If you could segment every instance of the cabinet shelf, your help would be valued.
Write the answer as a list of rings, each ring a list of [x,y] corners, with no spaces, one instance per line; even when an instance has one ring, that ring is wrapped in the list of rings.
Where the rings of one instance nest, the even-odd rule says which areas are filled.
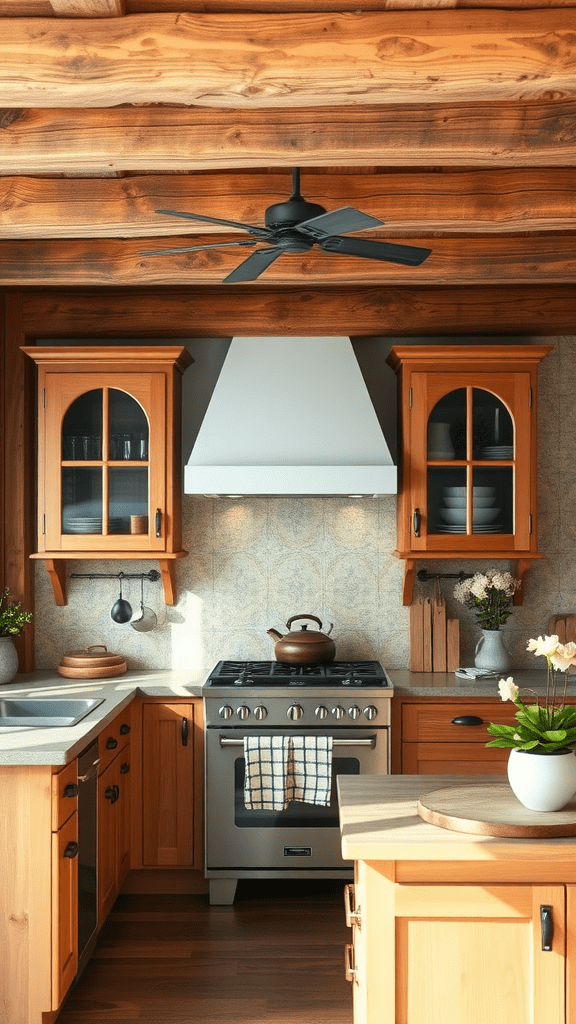
[[[51,581],[56,605],[63,606],[67,605],[66,584],[66,564],[68,560],[84,559],[115,560],[154,560],[158,562],[162,581],[165,604],[171,606],[177,604],[176,568],[175,561],[188,555],[187,551],[174,552],[160,557],[154,553],[122,551],[107,555],[100,553],[96,556],[92,550],[86,552],[75,552],[69,556],[58,553],[45,552],[32,554],[30,558],[44,561],[48,573]]]

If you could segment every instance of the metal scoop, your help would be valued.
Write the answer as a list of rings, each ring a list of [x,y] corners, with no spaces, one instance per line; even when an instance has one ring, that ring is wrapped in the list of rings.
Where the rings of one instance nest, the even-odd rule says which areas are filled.
[[[144,606],[143,599],[143,576],[141,579],[141,595],[140,608],[132,617],[130,624],[136,631],[145,632],[152,630],[157,625],[157,616],[153,610]]]

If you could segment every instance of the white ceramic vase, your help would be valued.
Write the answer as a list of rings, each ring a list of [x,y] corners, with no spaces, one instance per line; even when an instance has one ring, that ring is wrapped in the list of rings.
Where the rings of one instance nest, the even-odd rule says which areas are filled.
[[[18,670],[18,655],[11,636],[4,636],[0,638],[0,684],[8,683],[13,679]]]
[[[507,671],[511,666],[511,659],[509,654],[504,645],[501,632],[497,629],[493,630],[482,629],[482,636],[476,645],[475,656],[475,667],[502,672]]]
[[[576,756],[573,750],[550,753],[537,754],[512,748],[508,763],[508,777],[511,788],[518,800],[529,809],[537,811],[556,811],[562,809],[576,793]]]

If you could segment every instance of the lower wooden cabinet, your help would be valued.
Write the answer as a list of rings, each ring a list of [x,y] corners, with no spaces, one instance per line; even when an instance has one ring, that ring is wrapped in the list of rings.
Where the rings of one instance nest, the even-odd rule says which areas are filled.
[[[575,887],[558,884],[486,884],[477,865],[470,869],[468,879],[458,884],[425,883],[401,884],[394,880],[393,863],[357,863],[354,892],[355,912],[348,973],[354,989],[354,1024],[423,1024],[444,1024],[448,1021],[470,1024],[504,1021],[508,1024],[572,1024],[574,995],[564,978],[574,970]],[[542,907],[551,921],[550,950],[543,950]],[[451,878],[450,865],[446,865],[446,878]]]
[[[198,754],[201,702],[143,702],[142,713],[142,866],[199,868],[201,864],[201,831],[198,804],[202,794],[199,790]]]
[[[397,774],[419,774],[482,775],[506,773],[509,750],[485,747],[490,738],[487,727],[491,722],[511,724],[515,721],[516,705],[488,699],[422,699],[393,697],[391,730],[392,748],[392,771]]]
[[[100,927],[108,914],[120,889],[130,865],[130,825],[131,779],[130,744],[126,744],[100,775],[98,781],[98,923]]]
[[[78,818],[76,811],[52,837],[52,904],[53,908],[52,927],[52,1007],[59,1007],[75,977],[78,967]]]

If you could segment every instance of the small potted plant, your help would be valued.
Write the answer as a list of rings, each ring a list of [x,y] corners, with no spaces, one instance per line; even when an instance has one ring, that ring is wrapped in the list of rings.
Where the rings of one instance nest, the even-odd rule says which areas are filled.
[[[521,699],[519,689],[511,677],[498,683],[501,700],[512,700],[517,707],[515,725],[489,724],[488,731],[494,738],[486,744],[490,747],[509,748],[508,776],[511,787],[519,800],[530,809],[540,811],[560,810],[576,792],[576,706],[566,704],[567,678],[568,670],[576,665],[576,643],[561,644],[557,635],[530,639],[526,649],[546,658],[547,664],[546,694],[542,701],[535,692],[535,702],[528,704]],[[558,672],[564,673],[564,684],[558,687]]]
[[[22,611],[20,602],[9,601],[9,587],[5,589],[0,599],[0,683],[6,683],[11,681],[18,670],[18,656],[13,641],[13,637],[20,634],[25,625],[32,620],[32,613]]]

